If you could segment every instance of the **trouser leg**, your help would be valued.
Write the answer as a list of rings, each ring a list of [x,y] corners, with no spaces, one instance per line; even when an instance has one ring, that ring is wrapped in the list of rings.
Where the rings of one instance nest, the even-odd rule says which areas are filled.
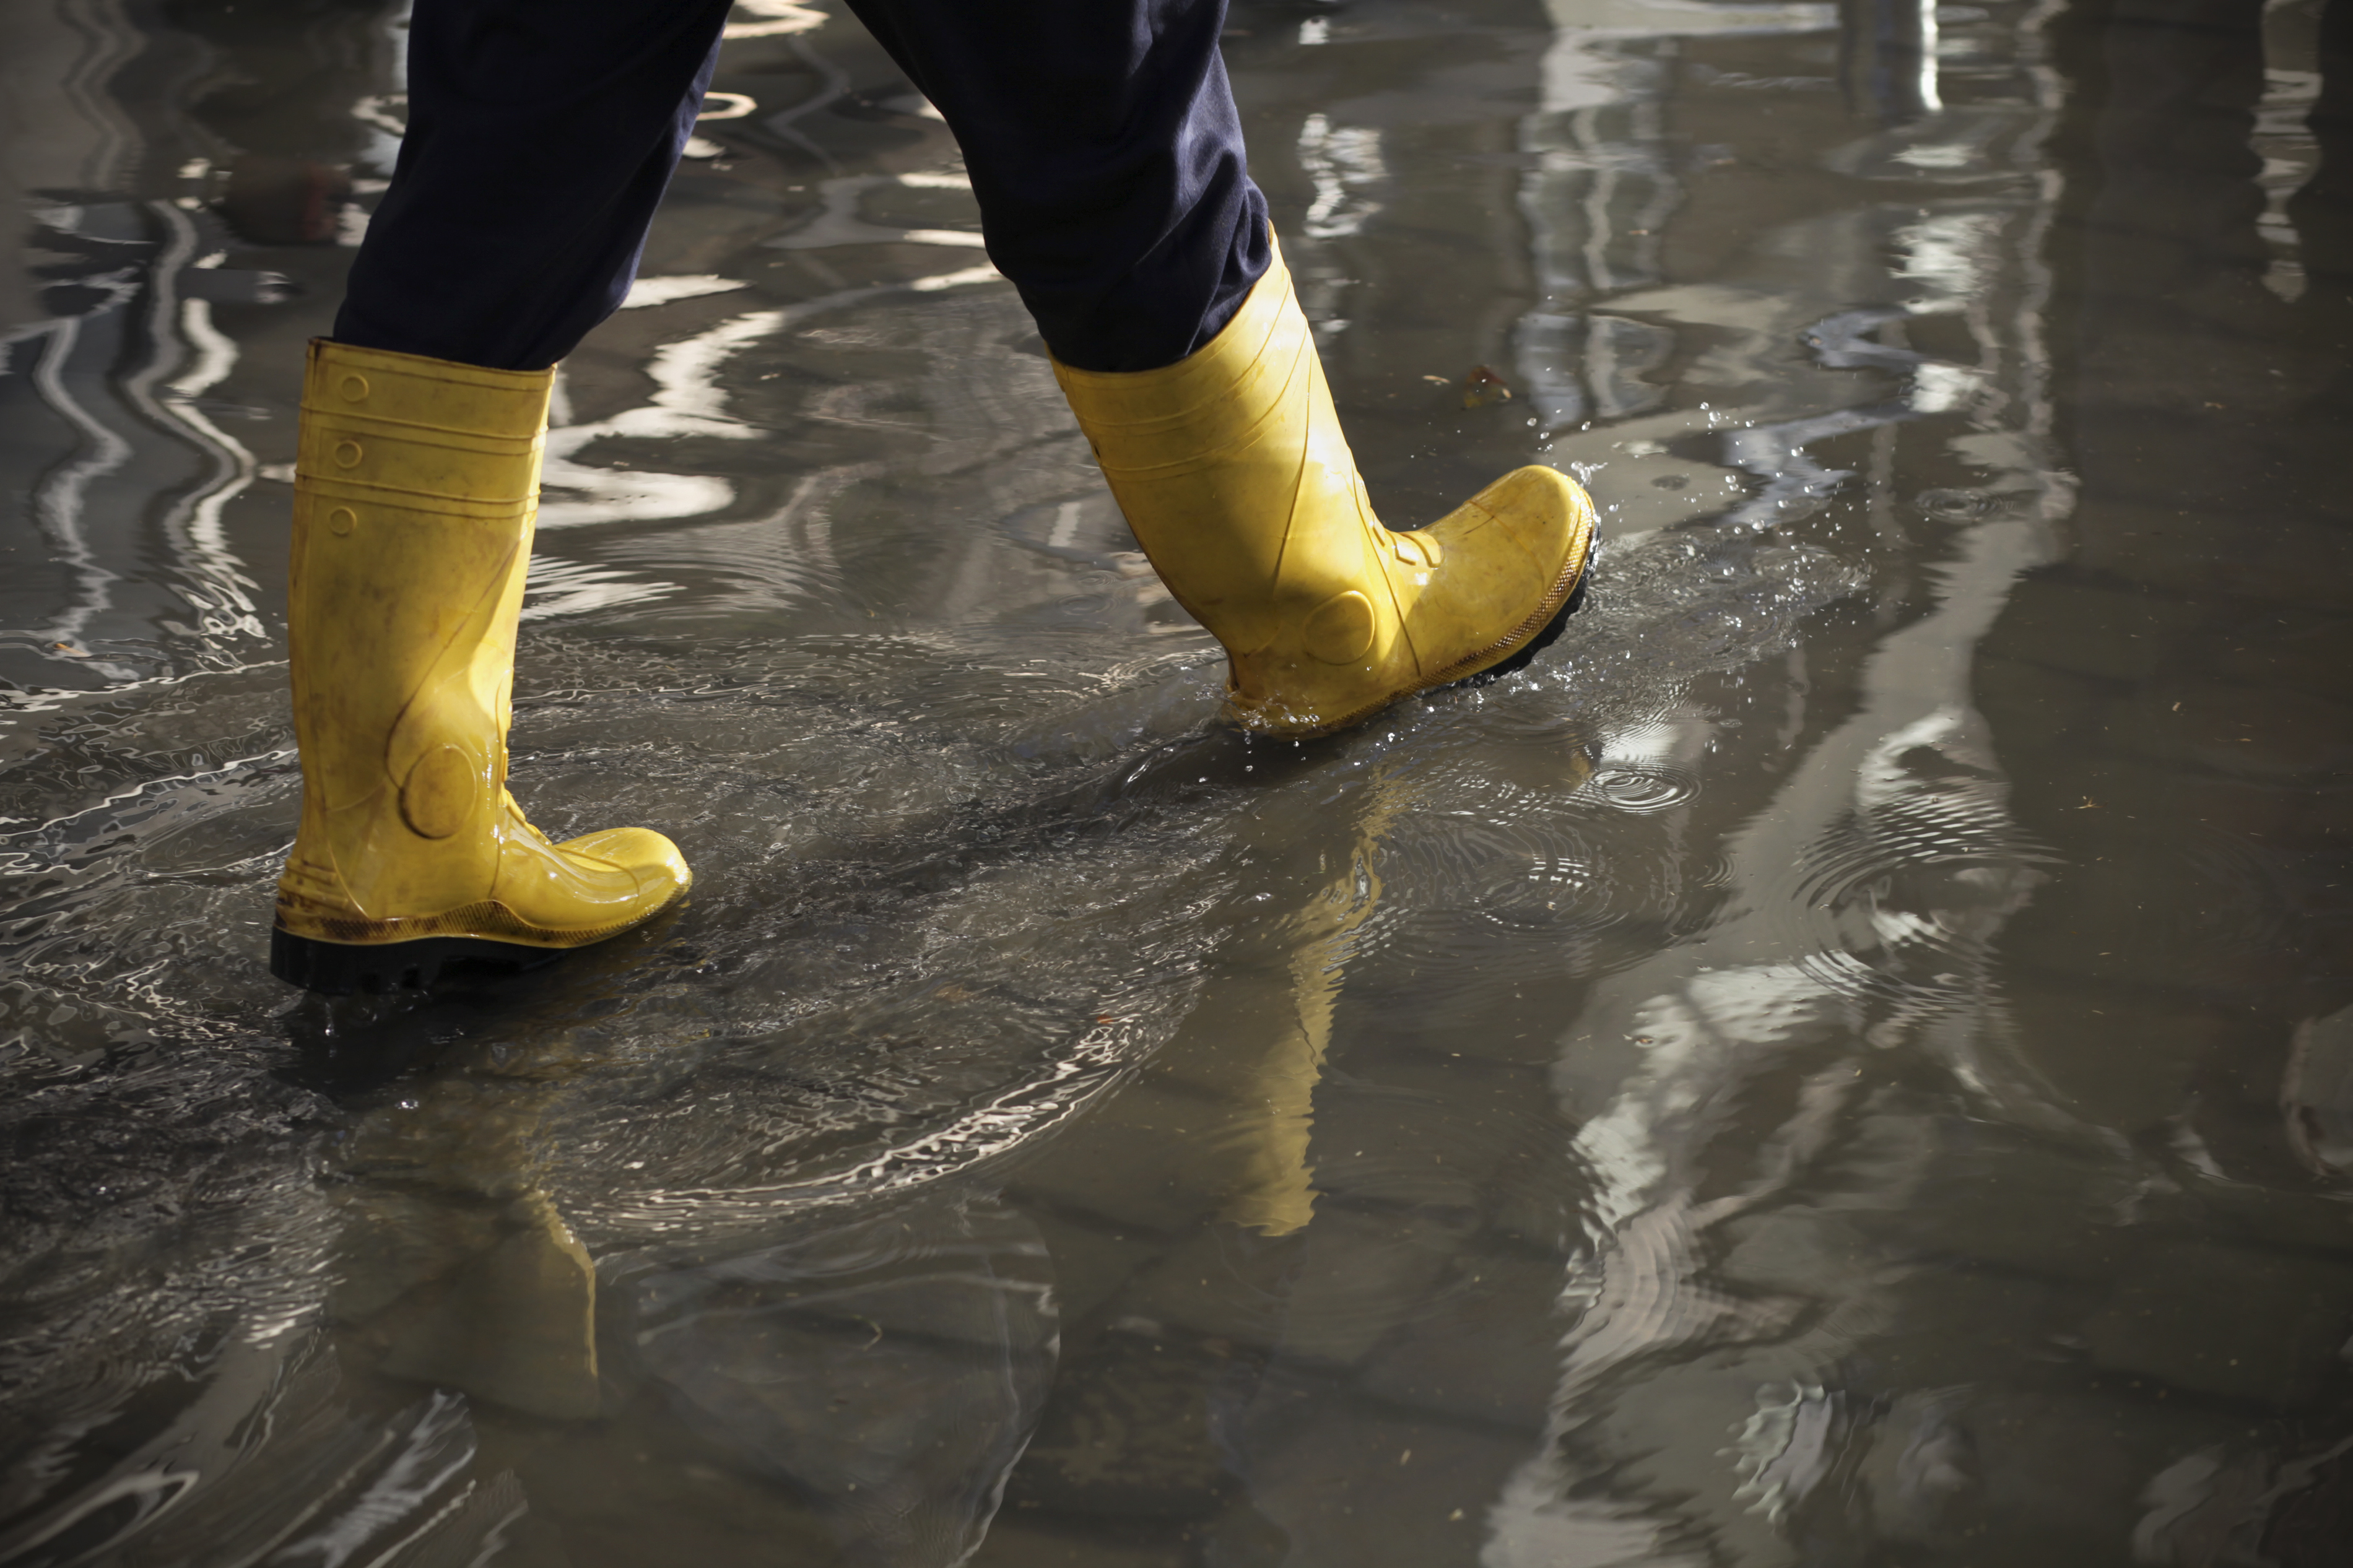
[[[649,221],[693,122],[727,9],[724,0],[419,0],[411,26],[409,129],[393,180],[355,263],[334,331],[338,342],[499,368],[542,369],[563,356],[626,296]],[[1225,0],[1042,0],[987,7],[949,0],[854,0],[854,8],[955,132],[972,174],[992,258],[1018,289],[1059,359],[1082,369],[1143,370],[1174,363],[1217,334],[1270,263],[1264,200],[1247,176],[1239,118],[1218,49]]]
[[[728,0],[417,0],[410,23],[408,128],[392,180],[353,268],[333,335],[341,342],[501,369],[542,370],[564,356],[627,296],[651,217],[690,133],[713,66]]]
[[[1013,281],[1058,360],[1081,370],[1125,372],[1159,368],[1187,356],[1224,327],[1271,261],[1264,199],[1247,175],[1240,124],[1219,49],[1226,0],[1022,0],[983,5],[966,0],[849,0],[853,10],[947,121],[966,157],[992,261]]]

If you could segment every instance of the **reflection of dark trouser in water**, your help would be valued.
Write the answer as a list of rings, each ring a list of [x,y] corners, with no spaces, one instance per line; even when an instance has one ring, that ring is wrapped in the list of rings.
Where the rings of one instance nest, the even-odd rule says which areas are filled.
[[[393,186],[374,219],[334,331],[339,342],[507,369],[539,370],[562,358],[627,295],[649,221],[692,125],[714,64],[728,0],[660,5],[643,0],[422,0],[412,19],[408,131]],[[1223,0],[1084,0],[1081,5],[976,5],[953,0],[854,0],[854,10],[956,132],[979,200],[991,259],[1017,286],[1058,360],[1082,370],[1139,372],[1181,360],[1224,326],[1270,262],[1265,203],[1246,174],[1240,123],[1219,51]]]
[[[712,69],[726,0],[420,0],[411,26],[410,129],[330,342],[313,346],[300,435],[289,623],[304,815],[280,891],[271,966],[283,978],[326,991],[429,984],[451,963],[514,964],[612,938],[675,903],[691,879],[678,847],[649,829],[614,829],[552,845],[504,794],[507,700],[554,363],[619,303]],[[1581,491],[1550,468],[1525,468],[1409,541],[1373,516],[1245,159],[1219,47],[1225,0],[1039,0],[997,6],[935,0],[851,0],[860,16],[943,115],[963,146],[991,256],[1036,316],[1065,394],[1138,541],[1173,595],[1226,647],[1231,716],[1261,734],[1300,739],[1352,724],[1403,697],[1522,658],[1564,611],[1582,575],[1592,516]]]

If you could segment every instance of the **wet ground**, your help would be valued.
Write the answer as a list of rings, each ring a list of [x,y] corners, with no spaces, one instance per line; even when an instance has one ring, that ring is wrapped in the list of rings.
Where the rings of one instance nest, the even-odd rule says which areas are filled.
[[[838,5],[746,0],[634,297],[564,368],[517,683],[516,793],[551,833],[638,821],[674,835],[700,874],[679,914],[550,973],[435,997],[302,999],[265,972],[271,888],[296,821],[281,580],[301,342],[324,330],[401,131],[400,16],[367,0],[64,0],[0,12],[6,174],[28,226],[0,286],[0,1563],[1166,1565],[2284,1564],[2353,1563],[2353,533],[2343,487],[2353,175],[2305,118],[2353,89],[2315,0],[1949,5],[1518,0],[1236,6],[1226,45],[1252,150],[1376,500],[1405,525],[1531,459],[1587,479],[1607,537],[1588,606],[1529,671],[1310,746],[1249,744],[1215,722],[1220,659],[1134,553],[1011,289],[987,268],[952,140]],[[566,1229],[596,1268],[594,1311],[564,1285]]]

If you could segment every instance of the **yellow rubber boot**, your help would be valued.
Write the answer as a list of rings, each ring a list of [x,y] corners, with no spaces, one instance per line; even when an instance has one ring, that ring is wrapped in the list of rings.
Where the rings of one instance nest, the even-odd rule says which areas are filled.
[[[674,846],[656,832],[620,827],[553,845],[526,821],[505,789],[513,654],[535,512],[552,371],[510,373],[314,340],[311,349],[301,416],[290,592],[290,669],[304,789],[301,825],[278,893],[271,969],[282,979],[326,992],[429,984],[450,962],[521,966],[612,936],[654,914],[686,891],[691,875]]]
[[[1056,374],[1134,534],[1171,593],[1228,650],[1229,706],[1241,726],[1261,733],[1300,739],[1347,727],[1410,693],[1462,679],[1506,662],[1535,641],[1564,613],[1584,575],[1593,538],[1593,507],[1578,485],[1547,467],[1525,467],[1499,479],[1440,521],[1415,532],[1390,531],[1376,518],[1338,422],[1314,345],[1279,253],[1235,317],[1215,340],[1175,365],[1141,373],[1091,373],[1055,363]]]

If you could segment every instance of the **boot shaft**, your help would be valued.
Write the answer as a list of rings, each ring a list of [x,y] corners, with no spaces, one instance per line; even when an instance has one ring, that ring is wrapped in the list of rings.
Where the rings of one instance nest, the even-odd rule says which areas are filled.
[[[1090,373],[1055,364],[1058,378],[1132,527],[1175,596],[1233,652],[1246,655],[1276,642],[1285,623],[1304,623],[1337,595],[1366,590],[1387,595],[1373,530],[1378,529],[1336,415],[1314,340],[1278,249],[1274,261],[1227,328],[1208,344],[1176,365],[1142,373]],[[1395,609],[1363,624],[1368,636],[1395,622]],[[1345,637],[1344,659],[1363,653],[1361,637]]]
[[[514,641],[528,562],[552,374],[495,371],[321,342],[311,345],[301,412],[290,588],[290,647],[297,735],[304,767],[304,818],[290,881],[331,881],[362,911],[488,893],[498,864],[495,819],[503,790]]]

